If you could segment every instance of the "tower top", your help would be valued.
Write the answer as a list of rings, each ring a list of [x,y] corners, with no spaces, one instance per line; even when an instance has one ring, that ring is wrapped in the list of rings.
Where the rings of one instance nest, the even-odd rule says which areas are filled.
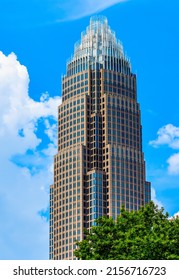
[[[81,40],[77,42],[76,43],[74,49],[74,56],[75,58],[79,58],[83,56],[84,55],[88,55],[93,57],[100,61],[101,60],[103,55],[111,56],[115,57],[120,58],[124,56],[122,43],[118,40],[116,38],[115,32],[111,30],[110,26],[108,25],[108,21],[106,17],[104,16],[99,15],[91,17],[89,26],[87,26],[86,31],[81,32]]]
[[[97,15],[92,17],[91,17],[89,26],[87,26],[86,30],[81,33],[81,39],[75,43],[74,48],[74,53],[71,57],[67,62],[67,69],[70,69],[72,63],[73,64],[78,65],[84,63],[85,59],[85,65],[82,70],[90,68],[94,70],[97,64],[98,64],[100,68],[111,70],[114,70],[114,65],[113,61],[118,64],[120,60],[126,61],[128,69],[131,69],[130,60],[125,56],[123,48],[121,41],[117,39],[115,33],[108,24],[108,20],[105,16]],[[122,65],[121,72],[126,72]],[[77,70],[75,70],[76,72],[80,72]],[[81,69],[81,67],[78,68]]]
[[[102,63],[104,60],[104,56],[106,56],[120,59],[123,58],[127,60],[127,59],[124,54],[122,42],[116,38],[116,34],[115,33],[110,27],[108,24],[108,21],[106,17],[101,15],[97,15],[92,17],[91,17],[89,26],[87,26],[86,30],[81,33],[81,39],[75,43],[74,48],[74,55],[69,59],[68,63],[81,58],[88,57],[90,61],[91,60]]]

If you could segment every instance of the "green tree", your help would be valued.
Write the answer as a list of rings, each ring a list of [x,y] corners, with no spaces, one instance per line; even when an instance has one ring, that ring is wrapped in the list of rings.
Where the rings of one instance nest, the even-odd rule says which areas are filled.
[[[164,213],[164,208],[159,209],[152,201],[144,207],[142,207],[137,211],[128,212],[122,207],[120,215],[115,222],[112,218],[102,217],[96,220],[96,226],[93,226],[90,231],[85,230],[85,239],[76,243],[78,247],[75,251],[75,256],[83,260],[148,260],[166,260],[179,259],[179,219],[178,217],[170,219],[168,213]]]

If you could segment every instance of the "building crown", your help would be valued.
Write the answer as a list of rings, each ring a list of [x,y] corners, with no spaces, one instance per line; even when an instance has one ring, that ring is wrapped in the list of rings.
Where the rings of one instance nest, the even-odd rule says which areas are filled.
[[[80,61],[85,60],[86,65],[85,68],[86,70],[90,65],[90,68],[97,68],[93,65],[99,64],[105,68],[105,62],[109,60],[109,65],[111,64],[111,60],[113,59],[126,61],[128,63],[128,67],[131,68],[129,60],[125,55],[121,41],[117,39],[115,33],[108,24],[108,19],[104,16],[99,15],[91,17],[89,26],[87,26],[86,30],[81,33],[81,39],[75,43],[74,48],[74,54],[67,62],[67,69],[70,64],[75,62],[76,66]],[[109,70],[113,70],[110,65]]]

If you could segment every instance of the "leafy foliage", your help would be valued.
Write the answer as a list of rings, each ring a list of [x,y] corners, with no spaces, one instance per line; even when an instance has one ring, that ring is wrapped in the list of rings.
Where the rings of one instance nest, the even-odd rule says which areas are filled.
[[[178,217],[170,219],[168,213],[164,213],[164,208],[159,209],[152,201],[144,207],[142,207],[137,211],[128,212],[122,207],[120,217],[119,215],[116,222],[112,218],[102,217],[96,220],[97,226],[92,227],[90,231],[85,230],[85,239],[79,242],[77,241],[78,248],[75,252],[75,256],[83,260],[150,260],[166,260],[179,259],[179,219]]]

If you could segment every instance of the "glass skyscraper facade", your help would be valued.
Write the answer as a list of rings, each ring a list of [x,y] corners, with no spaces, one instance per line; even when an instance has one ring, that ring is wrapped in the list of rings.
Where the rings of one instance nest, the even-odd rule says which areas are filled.
[[[123,46],[109,26],[106,18],[101,16],[91,17],[90,24],[81,35],[81,40],[75,44],[74,54],[67,62],[66,74],[62,79],[62,103],[58,108],[58,152],[54,158],[54,182],[50,189],[50,259],[74,259],[75,240],[82,240],[84,236],[83,230],[95,225],[95,218],[106,215],[115,218],[120,214],[120,209],[123,204],[128,211],[137,210],[142,206],[149,202],[151,198],[150,183],[146,181],[144,155],[142,149],[142,132],[140,112],[140,107],[137,101],[136,82],[136,75],[132,73],[130,61],[124,54]]]

